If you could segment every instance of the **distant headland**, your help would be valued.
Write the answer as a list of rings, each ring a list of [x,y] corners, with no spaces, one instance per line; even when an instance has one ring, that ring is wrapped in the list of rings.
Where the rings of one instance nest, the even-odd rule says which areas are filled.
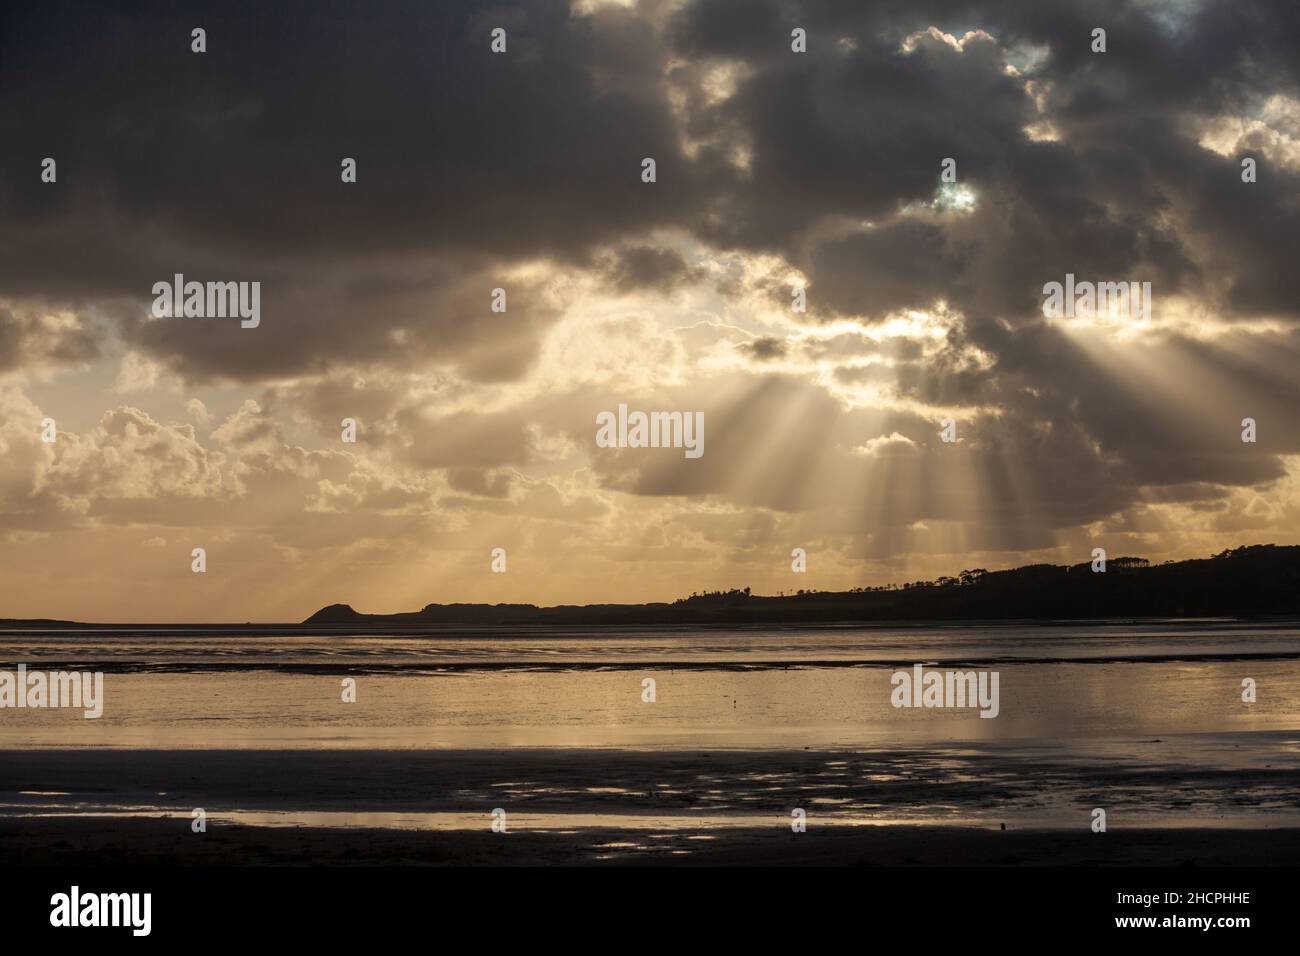
[[[1068,566],[1041,564],[1001,571],[967,570],[954,577],[837,592],[805,591],[776,596],[757,596],[747,588],[693,595],[670,603],[539,606],[528,604],[430,604],[419,611],[389,614],[363,614],[346,604],[328,605],[302,623],[321,626],[520,625],[645,625],[668,626],[860,623],[902,621],[956,621],[1098,619],[1124,617],[1264,617],[1300,615],[1300,546],[1253,545],[1227,550],[1212,557],[1153,565],[1143,558],[1122,557],[1108,560],[1105,572],[1094,572],[1091,563]]]

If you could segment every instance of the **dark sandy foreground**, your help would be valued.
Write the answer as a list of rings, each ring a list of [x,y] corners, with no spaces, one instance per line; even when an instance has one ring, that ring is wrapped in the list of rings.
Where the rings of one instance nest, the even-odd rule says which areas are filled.
[[[1053,830],[1015,831],[905,826],[826,829],[797,834],[781,830],[724,830],[705,847],[675,832],[646,849],[614,851],[600,845],[626,841],[626,831],[585,830],[574,834],[482,831],[416,832],[356,829],[213,827],[204,835],[190,834],[184,821],[82,819],[35,827],[11,820],[0,821],[0,866],[249,865],[373,865],[396,866],[483,865],[596,865],[985,866],[1181,866],[1296,865],[1300,860],[1300,830],[1249,831],[1193,830],[1113,831],[1104,835]]]
[[[0,865],[372,865],[685,863],[709,865],[1300,865],[1300,829],[1294,826],[1300,771],[1290,768],[1143,767],[1052,760],[966,745],[962,748],[879,752],[670,752],[575,750],[439,751],[143,751],[119,750],[8,751],[0,756]],[[217,820],[221,811],[463,813],[482,821],[458,829],[394,830],[373,827],[253,826]],[[771,816],[772,826],[622,830],[617,815],[681,816],[695,814]],[[487,814],[496,806],[515,814],[598,814],[601,819],[557,832],[512,826],[506,834],[491,832]],[[842,813],[861,819],[957,820],[967,825],[818,826],[818,821]],[[788,823],[791,806],[808,808],[808,832],[792,833]],[[189,811],[198,806],[213,816],[206,833],[191,833]],[[1091,833],[1089,808],[1107,807],[1109,833]],[[1046,827],[1025,822],[1046,817],[1067,822]],[[144,808],[140,818],[120,815],[126,807]],[[57,809],[72,816],[28,816]]]

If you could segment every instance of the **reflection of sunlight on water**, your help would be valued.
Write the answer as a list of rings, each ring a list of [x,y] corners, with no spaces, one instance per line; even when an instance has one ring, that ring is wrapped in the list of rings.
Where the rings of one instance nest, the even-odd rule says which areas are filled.
[[[290,669],[328,659],[340,665],[399,667],[482,665],[611,666],[657,662],[751,666],[815,664],[821,660],[895,665],[920,661],[986,662],[1157,657],[1171,659],[1298,654],[1296,627],[1283,624],[1272,628],[1225,621],[1117,624],[878,628],[842,627],[690,631],[602,629],[594,635],[561,630],[526,637],[508,629],[451,629],[428,637],[219,633],[211,629],[115,632],[111,631],[0,630],[0,660],[78,661],[157,668],[163,666],[201,670],[215,658],[246,664]]]
[[[699,842],[717,839],[710,831],[787,828],[791,818],[779,813],[693,813],[663,814],[559,812],[513,812],[506,815],[507,832],[566,834],[608,831],[638,835],[600,845],[607,847],[644,845],[646,840],[682,838]],[[224,825],[279,828],[362,829],[409,831],[489,831],[493,817],[485,812],[428,812],[281,811],[236,809],[207,811],[208,827]],[[976,815],[961,807],[935,803],[924,813],[846,812],[837,808],[826,814],[808,814],[809,826],[844,828],[910,826],[956,826],[997,829],[1003,824],[1012,829],[1078,829],[1081,816],[1056,808]],[[1181,810],[1146,811],[1137,799],[1131,807],[1112,801],[1111,830],[1174,827],[1282,828],[1300,826],[1300,813],[1292,804],[1275,808],[1254,807],[1233,813],[1206,814]],[[189,826],[192,810],[152,806],[87,807],[66,805],[39,808],[0,804],[0,816],[18,819],[78,818],[113,819],[172,819]]]
[[[29,709],[0,712],[0,748],[114,747],[137,748],[247,748],[502,749],[514,747],[624,747],[636,749],[830,749],[1045,738],[1074,739],[1083,747],[1100,740],[1148,735],[1152,741],[1190,732],[1290,730],[1300,723],[1300,661],[1049,664],[1001,664],[1001,715],[982,720],[974,709],[893,708],[889,703],[893,668],[871,667],[702,671],[689,669],[660,673],[660,698],[652,705],[640,702],[642,670],[459,673],[453,676],[370,675],[363,678],[357,703],[341,705],[334,677],[270,672],[110,673],[105,678],[105,716],[91,721],[65,710]],[[1239,699],[1244,667],[1269,692],[1248,706]]]

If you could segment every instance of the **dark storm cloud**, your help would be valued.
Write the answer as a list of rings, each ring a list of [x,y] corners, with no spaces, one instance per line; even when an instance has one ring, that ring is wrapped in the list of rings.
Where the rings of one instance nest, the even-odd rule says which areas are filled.
[[[132,296],[147,306],[151,285],[180,271],[189,278],[262,280],[268,320],[254,337],[194,322],[138,323],[125,330],[131,340],[192,376],[262,377],[314,369],[326,363],[428,353],[459,359],[467,321],[485,315],[493,268],[533,258],[584,265],[601,244],[685,220],[700,190],[683,156],[661,82],[663,51],[648,21],[621,10],[571,18],[566,2],[531,3],[514,7],[411,2],[362,10],[354,4],[50,4],[38,16],[7,6],[0,28],[0,134],[7,145],[0,196],[0,287],[6,295],[78,303]],[[535,332],[512,344],[513,320],[497,342],[506,359],[470,356],[478,378],[516,376],[535,353]],[[445,301],[459,298],[457,278],[477,274],[483,307],[466,314]],[[509,54],[496,56],[487,48],[495,24],[509,28]],[[646,155],[656,158],[659,185],[642,184],[639,165]],[[58,160],[58,184],[38,181],[44,156]],[[189,51],[193,26],[207,29],[207,54]],[[357,159],[358,183],[340,183],[342,158]]]
[[[661,228],[722,249],[778,253],[809,278],[809,319],[883,315],[944,300],[965,318],[942,350],[926,358],[915,341],[891,347],[897,395],[927,405],[998,409],[972,427],[969,469],[990,493],[982,539],[1036,546],[1047,528],[1096,519],[1135,502],[1144,486],[1208,489],[1276,478],[1298,435],[1294,332],[1217,343],[1171,333],[1159,345],[1187,376],[1173,394],[1132,367],[1102,364],[1041,317],[1042,283],[1064,277],[1152,281],[1158,304],[1184,292],[1220,321],[1300,318],[1294,251],[1300,243],[1300,174],[1267,139],[1251,141],[1260,182],[1242,184],[1238,159],[1199,146],[1205,120],[1252,114],[1270,95],[1297,95],[1300,7],[1291,2],[1206,3],[913,0],[872,3],[712,0],[574,15],[565,1],[486,5],[465,2],[356,4],[42,4],[40,14],[6,7],[0,27],[0,291],[7,300],[79,305],[110,302],[126,340],[188,378],[265,380],[357,368],[411,370],[445,361],[462,376],[491,383],[521,376],[567,303],[551,298],[544,280],[508,280],[511,268],[539,258],[558,268],[592,268],[613,289],[671,291],[700,277],[680,252],[650,241]],[[620,455],[600,466],[612,486],[651,495],[717,492],[790,401],[806,404],[813,427],[788,424],[789,458],[746,492],[752,502],[792,509],[812,493],[799,479],[839,414],[832,400],[764,378],[747,404],[713,410],[705,465],[666,455],[644,471]],[[501,469],[530,461],[533,437],[525,414],[404,420],[425,442],[410,456],[423,467],[461,467],[458,490],[487,497],[505,493]],[[144,321],[151,284],[178,271],[199,279],[261,279],[265,320],[256,333],[206,321]],[[959,514],[960,490],[945,484],[897,508],[898,521]],[[895,485],[919,490],[934,422],[874,420],[924,446]],[[965,212],[936,203],[941,160],[950,156],[976,200]],[[29,334],[0,312],[0,368],[30,360]],[[1245,414],[1269,423],[1258,455],[1227,442]],[[1196,412],[1197,374],[1231,401]],[[739,347],[757,362],[783,354],[773,338]],[[843,385],[875,380],[876,372],[845,366],[834,374]],[[489,53],[488,31],[509,29],[509,54]],[[488,312],[488,292],[508,288],[508,315]],[[59,184],[39,183],[39,161],[58,158]],[[189,53],[189,29],[206,28],[209,53]],[[339,183],[339,160],[357,158],[359,182]],[[792,27],[807,28],[809,53],[790,53]],[[1089,51],[1092,27],[1108,29],[1108,53]],[[640,160],[655,157],[658,183],[641,183]],[[351,394],[316,396],[337,417]],[[1025,127],[1046,122],[1060,139],[1034,140]],[[730,71],[731,95],[718,94],[716,68]],[[375,392],[376,415],[403,405]],[[72,341],[46,357],[90,354]],[[963,38],[960,50],[929,27]]]
[[[1244,189],[1237,159],[1210,154],[1196,143],[1196,121],[1216,115],[1247,115],[1273,93],[1296,95],[1295,43],[1300,34],[1300,8],[1288,3],[835,3],[723,2],[693,2],[675,16],[670,34],[683,56],[745,61],[750,71],[733,97],[692,114],[696,131],[722,129],[752,145],[751,173],[712,197],[701,231],[715,241],[782,250],[814,277],[811,308],[856,315],[913,300],[952,295],[967,313],[1018,320],[1033,309],[1043,282],[1068,270],[1120,276],[1139,271],[1166,295],[1181,289],[1207,296],[1227,282],[1219,305],[1230,313],[1300,315],[1288,252],[1300,237],[1300,172],[1269,162],[1270,145],[1260,142],[1257,154],[1268,175]],[[973,184],[981,205],[971,224],[931,234],[888,222],[902,207],[932,199],[943,157],[957,159],[960,182]],[[886,222],[865,237],[804,241],[803,231],[827,215]],[[1033,142],[1022,129],[1040,118],[1025,81],[1034,80],[1061,142]],[[964,30],[981,28],[996,38],[970,37],[961,51],[929,34],[914,40],[911,54],[898,49],[903,38],[932,25],[961,37]],[[790,28],[807,28],[809,54],[789,55]],[[1096,25],[1108,29],[1108,53],[1092,54],[1089,34]],[[951,263],[954,239],[977,238],[960,263]],[[1005,60],[1021,60],[1022,76],[1007,76]],[[892,238],[925,260],[917,263],[893,247]]]
[[[734,186],[724,201],[714,200],[718,214],[703,223],[706,234],[718,241],[752,247],[783,247],[801,231],[829,215],[875,220],[893,213],[904,203],[932,198],[942,157],[969,156],[973,160],[965,175],[973,175],[998,158],[1032,116],[1032,104],[1015,81],[1001,72],[994,43],[976,40],[961,54],[937,40],[926,39],[912,56],[898,53],[899,36],[859,36],[857,50],[844,52],[834,45],[818,55],[791,55],[744,81],[735,96],[698,117],[701,128],[723,128],[753,144],[752,173]]]
[[[682,184],[671,116],[654,78],[658,63],[648,25],[624,14],[572,20],[565,4],[554,2],[499,9],[477,3],[384,3],[364,13],[354,4],[175,4],[86,5],[5,29],[7,141],[27,144],[27,154],[8,158],[10,214],[21,222],[50,222],[99,190],[129,215],[162,220],[216,248],[277,259],[448,249],[497,257],[582,250],[594,240],[678,218],[692,198]],[[645,204],[638,163],[646,154],[658,158],[661,178],[675,185]],[[44,154],[59,157],[61,189],[44,188],[28,173]],[[511,54],[496,57],[488,51],[489,29],[498,22],[511,24]],[[357,157],[360,177],[352,190],[339,184],[340,159]],[[202,24],[208,32],[208,53],[190,53],[190,28]],[[620,83],[603,88],[597,68],[601,62],[619,65]]]
[[[1292,4],[874,3],[696,2],[661,19],[659,4],[574,17],[564,1],[515,5],[384,3],[362,17],[351,4],[53,4],[39,16],[10,10],[0,32],[0,132],[12,148],[4,159],[1,281],[8,295],[73,299],[136,295],[175,271],[215,278],[259,273],[287,339],[251,354],[192,331],[139,333],[150,350],[214,365],[251,377],[338,357],[343,323],[377,328],[380,352],[391,351],[385,326],[423,328],[450,271],[469,272],[537,256],[583,265],[599,246],[676,225],[719,245],[779,250],[815,275],[826,295],[815,307],[854,315],[908,300],[957,293],[968,312],[1024,312],[1044,280],[1064,270],[1155,271],[1167,292],[1196,273],[1180,244],[1196,235],[1232,237],[1226,304],[1243,312],[1295,309],[1285,255],[1300,231],[1296,174],[1272,166],[1250,191],[1233,188],[1235,162],[1198,149],[1180,118],[1239,109],[1268,90],[1294,90],[1297,11]],[[981,193],[980,242],[954,262],[953,238],[939,227],[888,222],[904,205],[932,199],[940,160],[949,155]],[[1043,83],[1049,116],[1064,134],[1061,143],[1030,143],[1022,128],[1039,117],[1021,78],[1006,74],[1004,46],[1047,49],[1027,75]],[[683,273],[672,252],[633,246],[612,278],[620,287],[671,282]],[[725,59],[746,67],[734,96],[712,104],[698,89],[706,65]],[[808,241],[803,233],[827,216],[884,221],[878,234]],[[322,314],[331,279],[390,285],[334,316]],[[955,32],[982,27],[960,50],[928,34],[903,53],[901,39],[932,24]],[[1185,236],[1158,221],[1177,201],[1194,204]],[[1107,55],[1088,52],[1088,32],[1101,22],[1111,31]],[[494,24],[509,28],[510,53],[491,55],[487,34]],[[59,159],[60,184],[40,184],[37,164],[46,154]],[[744,173],[727,161],[726,147],[744,142],[753,157]],[[809,54],[790,54],[789,31],[796,24],[809,30]],[[198,23],[208,31],[208,53],[189,52],[189,30]],[[641,157],[656,158],[659,182],[649,187],[638,179]],[[338,182],[344,155],[358,160],[359,182]],[[681,117],[669,105],[675,76],[689,103]],[[705,142],[693,159],[680,152],[682,132]],[[295,354],[277,358],[307,327]]]
[[[907,307],[928,308],[938,298],[949,298],[963,266],[962,252],[950,246],[943,230],[937,225],[911,221],[902,221],[871,231],[817,244],[810,257],[808,268],[812,292],[818,302],[841,314],[880,315]]]

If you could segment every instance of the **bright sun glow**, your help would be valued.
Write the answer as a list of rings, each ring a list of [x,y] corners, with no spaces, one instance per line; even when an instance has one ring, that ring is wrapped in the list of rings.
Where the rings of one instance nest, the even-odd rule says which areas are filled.
[[[933,202],[934,208],[961,212],[972,211],[976,207],[977,195],[968,185],[953,183],[942,183],[937,190]]]

